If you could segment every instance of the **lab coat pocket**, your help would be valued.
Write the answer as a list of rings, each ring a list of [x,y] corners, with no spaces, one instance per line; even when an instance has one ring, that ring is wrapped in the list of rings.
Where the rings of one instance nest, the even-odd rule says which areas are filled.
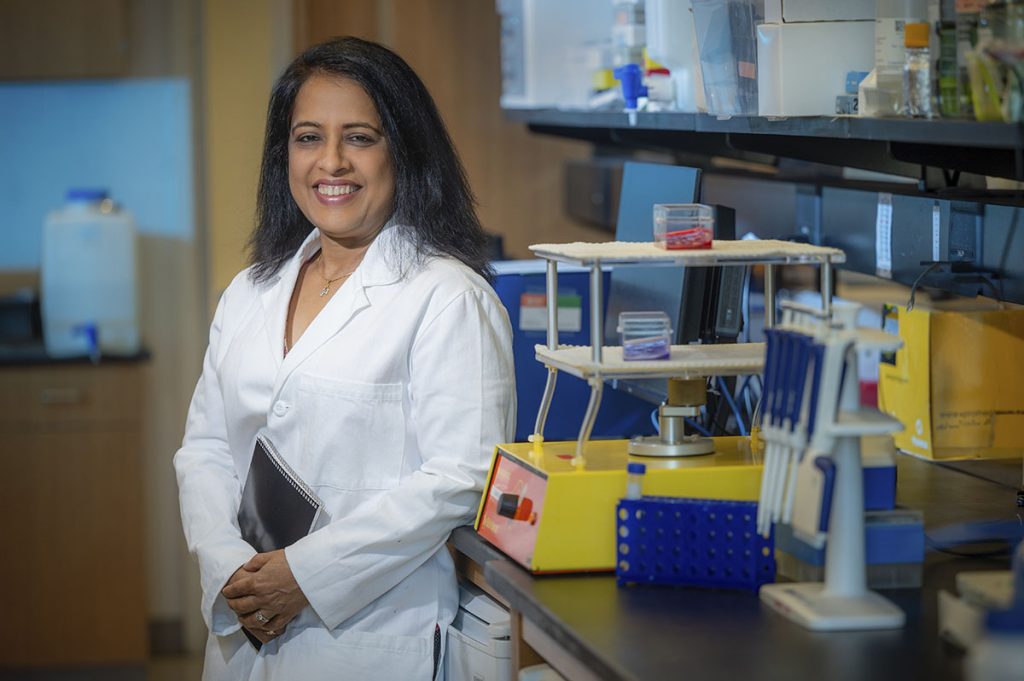
[[[311,472],[312,484],[328,486],[344,490],[376,490],[389,489],[397,485],[401,477],[405,438],[405,418],[403,412],[403,383],[361,383],[307,374],[301,377],[299,389],[310,408],[305,409],[305,469]]]

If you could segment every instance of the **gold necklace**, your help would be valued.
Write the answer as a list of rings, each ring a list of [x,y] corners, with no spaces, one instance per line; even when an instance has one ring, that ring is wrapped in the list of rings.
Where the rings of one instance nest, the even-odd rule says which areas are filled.
[[[354,273],[354,269],[346,273],[344,273],[332,279],[326,278],[321,250],[319,257],[320,261],[321,277],[325,282],[325,284],[319,293],[319,297],[323,297],[330,293],[330,288],[333,283],[349,276]]]

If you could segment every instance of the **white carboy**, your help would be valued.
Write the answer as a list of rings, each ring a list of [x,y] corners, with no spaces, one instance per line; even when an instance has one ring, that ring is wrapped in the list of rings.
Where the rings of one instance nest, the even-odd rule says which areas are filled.
[[[65,206],[47,215],[42,236],[41,281],[41,300],[44,342],[48,355],[55,357],[91,356],[95,359],[102,355],[131,355],[139,352],[136,232],[134,220],[129,213],[118,209],[103,190],[87,189],[68,190]]]

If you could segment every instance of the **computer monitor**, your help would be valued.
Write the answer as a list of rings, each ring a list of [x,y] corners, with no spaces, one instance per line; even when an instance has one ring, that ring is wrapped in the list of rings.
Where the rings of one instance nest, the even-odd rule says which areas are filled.
[[[606,346],[620,343],[617,327],[619,313],[625,311],[659,310],[668,314],[674,333],[674,344],[685,344],[697,341],[712,342],[729,342],[738,336],[742,323],[740,311],[745,271],[741,267],[701,268],[621,266],[611,272],[604,332]],[[627,162],[623,170],[616,235],[616,241],[649,242],[653,240],[653,204],[658,203],[692,203],[698,201],[700,176],[698,169],[670,165]],[[613,387],[659,405],[667,395],[667,379],[631,379],[613,381]],[[715,238],[735,239],[735,212],[730,208],[716,207]]]

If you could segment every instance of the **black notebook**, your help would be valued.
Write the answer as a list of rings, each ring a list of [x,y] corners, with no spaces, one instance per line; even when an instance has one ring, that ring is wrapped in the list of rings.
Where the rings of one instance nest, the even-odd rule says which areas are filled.
[[[259,553],[285,548],[310,533],[326,514],[321,500],[289,466],[265,436],[258,435],[237,515],[242,537]],[[254,646],[259,649],[261,644],[252,634],[243,629]]]

